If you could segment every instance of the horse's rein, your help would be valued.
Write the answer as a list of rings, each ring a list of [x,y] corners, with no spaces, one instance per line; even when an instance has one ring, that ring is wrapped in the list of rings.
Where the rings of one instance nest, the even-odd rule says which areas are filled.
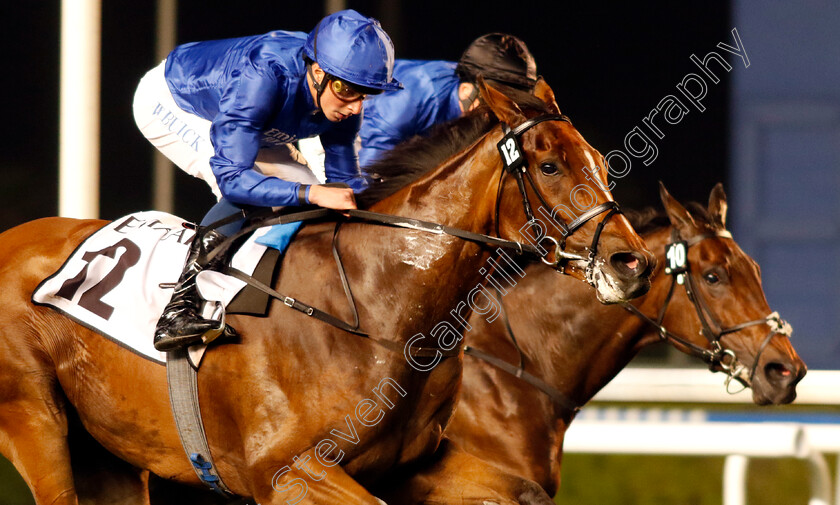
[[[516,366],[509,363],[498,357],[469,345],[464,346],[465,354],[482,360],[533,386],[548,396],[553,403],[570,414],[574,414],[581,410],[581,404],[572,400],[561,391],[540,378],[526,371],[524,360],[525,356],[519,345],[508,318],[507,312],[504,307],[501,293],[497,291],[497,300],[500,308],[501,316],[506,328],[506,333],[510,338],[518,354],[519,362]]]
[[[285,295],[259,281],[250,275],[230,266],[223,267],[220,272],[234,277],[280,301],[289,307],[341,330],[370,340],[392,351],[403,353],[404,348],[390,341],[374,338],[359,329],[360,323],[354,299],[346,276],[338,249],[338,232],[341,222],[337,222],[333,237],[332,248],[344,290],[353,313],[354,324],[347,323],[334,316],[304,302]],[[481,234],[426,221],[363,210],[351,209],[346,212],[353,218],[381,225],[407,228],[431,233],[452,235],[468,241],[509,249],[520,255],[525,253],[538,255],[539,251],[535,246]],[[206,226],[212,229],[233,221],[245,218],[250,220],[249,224],[228,238],[207,254],[205,261],[209,261],[233,245],[236,241],[258,229],[272,225],[315,220],[339,216],[339,212],[328,209],[320,208],[278,215],[270,209],[263,209],[248,211],[244,210]],[[435,348],[411,347],[410,354],[415,357],[452,357],[458,355],[459,349],[448,350]]]
[[[644,321],[657,328],[660,338],[687,348],[690,354],[705,361],[712,367],[718,365],[727,375],[726,387],[728,392],[731,379],[737,379],[746,367],[740,364],[734,351],[723,348],[720,339],[725,335],[736,332],[755,325],[768,324],[770,330],[760,346],[749,374],[749,382],[753,380],[761,354],[775,335],[792,336],[792,327],[780,318],[778,312],[774,312],[762,318],[745,322],[724,328],[707,303],[695,286],[687,256],[687,248],[704,240],[714,238],[733,238],[728,231],[720,231],[698,235],[687,241],[682,241],[678,231],[673,228],[671,242],[667,247],[669,252],[676,247],[684,247],[684,260],[680,264],[666,268],[666,274],[673,276],[668,294],[656,320],[650,318],[629,302],[620,302],[623,307]],[[701,332],[709,342],[710,348],[699,346],[690,341],[667,330],[662,324],[677,283],[683,284],[687,295],[695,310],[701,323]],[[716,327],[718,331],[712,330],[712,324]]]
[[[345,212],[349,217],[381,225],[406,228],[437,234],[447,234],[469,241],[486,245],[500,247],[511,250],[519,254],[527,254],[539,255],[539,249],[532,245],[473,232],[427,221],[365,210],[353,209],[338,211],[322,208],[315,209],[277,215],[274,211],[266,212],[256,211],[248,212],[244,210],[207,226],[207,228],[215,228],[229,222],[245,218],[250,220],[250,224],[226,239],[214,249],[207,254],[205,259],[209,261],[232,246],[234,242],[260,228],[274,225],[317,220],[329,217],[339,217]]]
[[[549,206],[537,188],[527,169],[527,163],[522,153],[519,138],[525,132],[543,121],[562,121],[572,124],[566,115],[546,114],[525,121],[512,130],[502,121],[502,126],[505,136],[498,144],[504,168],[500,183],[496,206],[496,237],[417,219],[356,209],[343,210],[349,217],[381,225],[399,227],[437,234],[446,234],[476,243],[508,249],[520,255],[527,253],[538,256],[546,264],[565,274],[565,263],[570,260],[585,260],[587,275],[594,267],[594,262],[601,233],[610,218],[615,214],[621,212],[616,202],[610,201],[592,208],[568,224],[554,219],[555,223],[561,227],[563,236],[561,240],[546,236],[555,246],[555,262],[547,261],[541,253],[544,249],[533,245],[500,238],[498,229],[501,182],[506,172],[514,174],[523,199],[523,204],[528,222],[536,223],[524,183],[525,177],[543,206],[548,210]],[[346,323],[340,319],[292,297],[284,295],[247,274],[229,266],[222,271],[283,302],[286,306],[318,319],[343,331],[373,340],[392,350],[396,350],[392,342],[375,339],[359,329],[360,324],[354,300],[337,249],[338,224],[333,239],[333,252],[340,274],[344,290],[353,312],[354,324]],[[210,224],[206,228],[213,229],[238,220],[247,219],[250,223],[226,239],[202,259],[208,261],[221,254],[242,238],[260,228],[280,224],[316,220],[339,215],[336,211],[320,208],[278,215],[270,209],[244,210]],[[565,239],[589,221],[604,212],[608,212],[597,226],[587,258],[565,252]],[[435,355],[441,351],[434,348],[412,348],[412,354],[419,356]],[[501,146],[512,141],[515,147],[506,155]],[[512,153],[517,154],[513,166],[508,162]],[[456,355],[446,351],[445,356]]]
[[[672,269],[668,272],[672,279],[668,294],[656,320],[652,319],[628,302],[621,302],[622,307],[656,328],[661,338],[680,345],[688,349],[690,354],[707,362],[711,366],[718,365],[727,374],[726,387],[727,392],[734,393],[729,391],[729,383],[738,376],[744,368],[738,361],[734,351],[723,348],[720,339],[723,335],[736,332],[755,325],[766,324],[770,326],[770,331],[761,344],[748,378],[752,381],[760,356],[773,337],[778,334],[790,337],[792,330],[789,324],[781,319],[777,311],[763,318],[734,325],[716,332],[712,330],[705,316],[706,312],[717,327],[722,328],[710,308],[694,287],[686,255],[685,264],[682,269]],[[571,400],[566,395],[543,380],[525,371],[524,354],[519,345],[511,326],[502,299],[498,297],[501,314],[508,335],[518,354],[519,364],[515,366],[497,357],[468,345],[465,346],[465,353],[490,364],[532,385],[551,398],[554,403],[570,412],[580,411],[580,406]],[[699,346],[685,338],[671,332],[662,325],[668,307],[672,298],[680,274],[684,274],[686,292],[697,312],[703,327],[702,332],[710,342],[711,349]],[[715,233],[699,235],[684,243],[687,253],[687,248],[709,238],[732,238],[729,232],[719,231]],[[674,244],[680,242],[678,233],[674,230],[670,247]]]

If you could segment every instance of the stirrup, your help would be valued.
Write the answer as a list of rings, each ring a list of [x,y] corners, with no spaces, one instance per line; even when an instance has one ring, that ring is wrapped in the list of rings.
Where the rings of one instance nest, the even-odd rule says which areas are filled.
[[[202,335],[197,335],[177,336],[156,337],[154,344],[155,349],[161,352],[167,352],[176,350],[190,346],[202,342]]]
[[[210,319],[214,321],[219,313],[219,325],[217,328],[211,329],[201,335],[200,340],[205,344],[209,344],[218,338],[223,335],[228,336],[235,336],[233,329],[228,327],[225,322],[225,312],[223,304],[219,301],[212,301],[215,305],[214,312]]]

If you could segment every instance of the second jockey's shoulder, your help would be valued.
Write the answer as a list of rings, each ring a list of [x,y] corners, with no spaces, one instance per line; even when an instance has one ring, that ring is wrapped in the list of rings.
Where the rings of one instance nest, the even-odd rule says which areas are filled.
[[[413,77],[417,78],[424,76],[431,78],[438,78],[444,76],[454,76],[457,64],[453,62],[438,60],[414,60],[396,59],[394,66],[394,75],[398,80],[402,76],[410,78]]]

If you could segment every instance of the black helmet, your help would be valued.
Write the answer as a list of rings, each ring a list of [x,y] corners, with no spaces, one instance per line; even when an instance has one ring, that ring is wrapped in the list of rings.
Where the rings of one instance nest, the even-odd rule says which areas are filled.
[[[524,42],[515,36],[501,33],[491,33],[482,36],[472,42],[462,55],[457,65],[456,72],[462,81],[474,82],[479,74],[487,80],[496,81],[509,86],[526,91],[531,91],[537,80],[536,63]]]

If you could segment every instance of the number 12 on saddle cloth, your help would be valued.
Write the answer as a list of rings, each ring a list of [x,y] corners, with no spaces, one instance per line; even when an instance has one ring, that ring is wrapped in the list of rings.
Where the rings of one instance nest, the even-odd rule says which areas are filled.
[[[92,235],[78,247],[57,272],[41,282],[31,298],[34,303],[54,308],[81,324],[151,360],[164,364],[166,355],[153,348],[153,335],[157,320],[172,294],[171,288],[180,275],[194,231],[184,226],[185,221],[173,215],[156,211],[137,213],[115,220]],[[245,285],[242,281],[220,274],[197,281],[204,299],[221,301],[226,306]],[[251,275],[267,248],[255,242],[267,229],[256,233],[241,247],[232,260],[232,266]]]

